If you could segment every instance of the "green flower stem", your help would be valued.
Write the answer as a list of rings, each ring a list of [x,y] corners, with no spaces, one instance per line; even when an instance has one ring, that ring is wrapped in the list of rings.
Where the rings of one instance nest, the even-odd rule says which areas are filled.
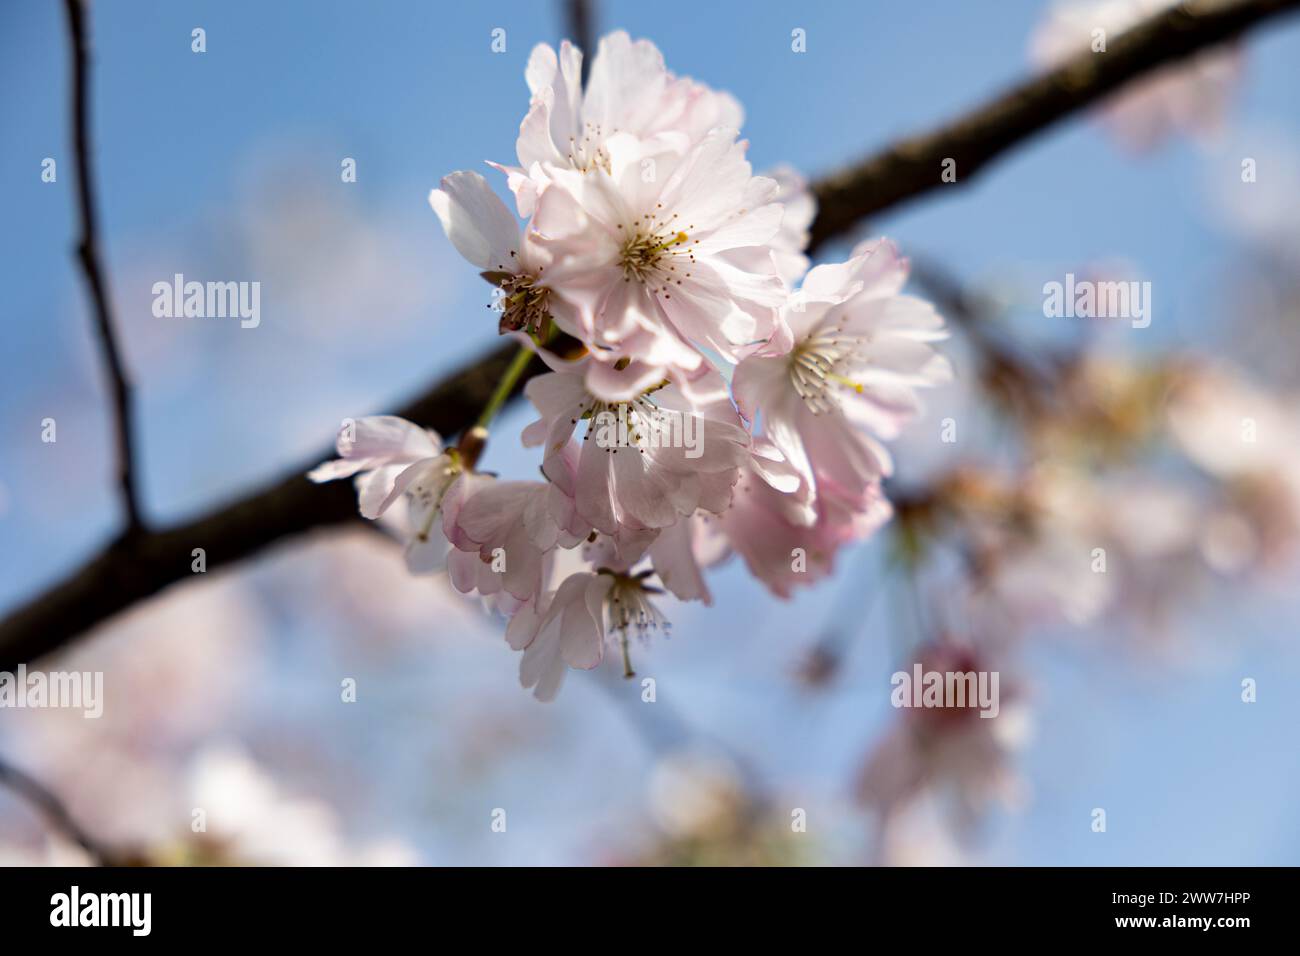
[[[486,430],[510,395],[521,376],[535,354],[528,346],[521,346],[511,363],[499,381],[495,390],[483,409],[475,424],[474,428]]]

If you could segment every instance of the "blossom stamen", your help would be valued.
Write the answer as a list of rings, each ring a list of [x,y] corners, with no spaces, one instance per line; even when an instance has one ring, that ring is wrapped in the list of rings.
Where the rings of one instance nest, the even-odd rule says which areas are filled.
[[[602,425],[601,415],[609,414],[613,423],[625,423],[625,432],[621,432],[614,447],[606,449],[615,454],[619,447],[634,447],[644,456],[649,448],[666,447],[672,444],[675,412],[663,410],[650,395],[669,384],[665,381],[649,388],[640,395],[624,402],[613,402],[591,397],[570,422],[586,421],[590,423],[583,440],[591,440],[594,430]],[[680,431],[686,426],[679,424],[675,427]],[[598,433],[597,444],[603,444]]]
[[[691,264],[696,260],[690,246],[698,243],[700,239],[691,240],[689,230],[695,229],[693,225],[683,229],[675,225],[676,212],[666,218],[656,217],[647,214],[638,218],[623,244],[620,254],[620,262],[626,283],[635,279],[650,287],[650,291],[655,294],[664,293],[666,299],[672,297],[667,291],[673,284],[683,285],[682,278],[677,275],[676,258],[683,255]],[[689,278],[691,273],[686,271],[685,278]],[[623,224],[618,224],[618,229],[623,230]]]
[[[834,409],[837,401],[830,386],[837,385],[851,389],[861,395],[865,386],[845,373],[862,365],[864,360],[861,350],[866,341],[858,338],[843,338],[821,335],[810,338],[796,346],[790,356],[789,373],[791,382],[796,392],[814,414],[821,414]]]
[[[548,308],[548,287],[539,284],[540,276],[521,273],[508,275],[499,282],[500,294],[492,306],[500,311],[499,332],[524,331],[533,334],[540,334],[550,316]]]
[[[609,155],[603,148],[604,134],[600,124],[587,122],[584,126],[582,139],[570,135],[567,158],[572,167],[585,174],[599,168],[608,174],[612,170]]]
[[[428,509],[428,514],[415,535],[420,542],[427,542],[434,523],[440,513],[444,499],[455,479],[463,470],[459,460],[459,454],[454,448],[447,451],[447,462],[436,470],[428,481],[422,480],[415,484],[408,493],[414,501]]]
[[[624,653],[626,676],[633,676],[627,649],[630,630],[635,629],[637,638],[643,642],[648,641],[650,632],[657,630],[668,636],[672,625],[650,600],[649,594],[662,592],[644,585],[644,575],[631,575],[602,568],[598,573],[610,576],[613,580],[606,602],[607,635],[616,631]]]

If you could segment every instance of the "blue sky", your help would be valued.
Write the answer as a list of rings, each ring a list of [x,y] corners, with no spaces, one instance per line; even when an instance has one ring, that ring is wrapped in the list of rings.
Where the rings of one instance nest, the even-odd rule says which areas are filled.
[[[562,36],[557,3],[145,2],[95,5],[95,135],[106,256],[129,364],[138,379],[146,507],[156,519],[175,518],[256,482],[323,446],[340,417],[390,407],[441,370],[492,344],[482,282],[450,249],[424,199],[443,173],[509,159],[527,98],[522,69],[532,45]],[[1300,718],[1294,633],[1281,600],[1218,610],[1196,626],[1209,650],[1161,668],[1073,640],[1034,652],[1040,730],[1022,765],[1037,795],[1026,815],[992,822],[986,859],[1030,863],[1298,863],[1300,780],[1291,732]],[[6,369],[0,396],[0,602],[10,603],[81,559],[114,525],[104,407],[82,287],[71,254],[75,223],[61,4],[18,2],[0,9],[0,169],[5,227],[0,234]],[[785,161],[813,176],[952,115],[1026,73],[1025,39],[1044,7],[1038,0],[924,0],[914,3],[600,3],[599,25],[654,39],[673,69],[734,93],[747,108],[745,131],[757,169]],[[971,185],[935,193],[873,225],[965,277],[1013,274],[1029,287],[1098,258],[1125,258],[1154,283],[1161,312],[1139,348],[1192,345],[1210,336],[1216,284],[1242,249],[1206,212],[1207,153],[1181,141],[1139,160],[1122,153],[1090,122],[1074,120],[1020,148]],[[818,726],[858,721],[836,744],[809,744],[789,688],[771,687],[781,704],[767,717],[754,707],[773,671],[734,663],[755,634],[800,636],[829,612],[843,580],[779,608],[733,567],[719,577],[717,618],[684,611],[662,664],[682,680],[684,716],[831,789],[886,714],[847,687],[826,704]],[[1300,18],[1251,39],[1247,74],[1234,116],[1231,149],[1249,156],[1256,130],[1300,134]],[[150,283],[176,272],[264,280],[264,329],[213,328],[182,338],[150,326]],[[377,285],[351,309],[284,290],[302,241],[312,277],[370,255],[356,275]],[[250,231],[244,221],[298,208],[296,197],[337,197],[338,219]],[[866,623],[854,673],[883,670],[885,635]],[[736,648],[683,649],[694,623],[698,634],[736,637]],[[1089,833],[1085,814],[1097,804],[1113,808],[1107,840]],[[1240,675],[1261,679],[1260,702],[1249,709],[1235,702]],[[525,454],[494,449],[494,466],[523,473],[535,466]],[[57,447],[35,442],[46,414],[60,423]],[[40,161],[57,158],[58,184],[40,182]],[[790,52],[791,28],[807,30],[807,54]],[[357,159],[358,182],[340,182],[342,158]],[[207,53],[191,53],[190,29],[206,29]],[[491,30],[506,29],[507,52],[490,51]],[[416,275],[409,289],[394,289],[392,276]],[[279,270],[261,274],[268,248]]]

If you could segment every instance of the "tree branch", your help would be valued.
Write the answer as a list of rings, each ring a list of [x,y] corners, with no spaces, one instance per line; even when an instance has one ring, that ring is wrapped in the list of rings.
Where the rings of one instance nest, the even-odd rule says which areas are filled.
[[[1109,40],[1106,53],[1084,52],[1052,71],[1011,88],[958,119],[935,130],[906,139],[859,164],[825,178],[815,185],[820,212],[812,227],[812,249],[851,230],[859,220],[938,188],[969,183],[987,164],[1056,123],[1098,102],[1136,76],[1234,38],[1270,17],[1300,8],[1300,0],[1191,0],[1152,18]],[[943,183],[940,179],[945,159],[955,160],[956,183]]]
[[[77,167],[78,193],[81,236],[78,246],[78,254],[93,301],[96,331],[112,396],[112,414],[116,448],[117,481],[126,519],[125,537],[132,537],[144,529],[134,477],[134,459],[131,405],[131,386],[124,368],[116,338],[105,274],[101,261],[90,135],[89,69],[90,55],[83,0],[65,0],[72,51],[73,135]]]
[[[564,0],[567,35],[571,42],[581,50],[583,54],[581,81],[585,88],[590,72],[590,66],[595,54],[594,35],[594,12],[590,0]]]
[[[100,866],[111,865],[116,858],[78,825],[62,802],[56,795],[32,776],[0,758],[0,786],[6,786],[37,808],[45,817],[54,830],[79,846]]]
[[[207,572],[243,559],[280,540],[359,519],[352,483],[344,481],[316,485],[306,479],[305,472],[334,453],[324,450],[290,470],[286,476],[234,502],[219,506],[194,520],[144,534],[119,538],[57,585],[10,613],[0,624],[0,671],[8,671],[54,650],[91,627],[176,582],[194,575],[195,549],[202,548]],[[470,364],[394,413],[450,436],[473,423],[518,350],[513,339]],[[527,379],[546,370],[540,359],[534,359],[511,394],[517,397]],[[564,351],[563,341],[553,347]]]
[[[940,186],[941,161],[948,156],[958,160],[958,182],[964,182],[988,162],[1061,119],[1097,101],[1133,77],[1230,38],[1276,14],[1300,7],[1300,0],[1194,0],[1111,39],[1108,54],[1086,54],[1055,71],[1030,80],[937,131],[908,140],[814,185],[821,207],[812,229],[814,245],[848,233],[859,220]],[[189,522],[166,529],[118,539],[50,589],[15,610],[0,623],[0,671],[60,648],[72,638],[133,604],[192,574],[193,548],[204,548],[208,571],[241,560],[281,540],[356,519],[355,495],[347,482],[314,486],[303,477],[305,470],[331,455],[326,449],[279,480]],[[516,350],[510,342],[436,386],[397,413],[450,437],[472,423]],[[536,360],[520,382],[544,369]]]

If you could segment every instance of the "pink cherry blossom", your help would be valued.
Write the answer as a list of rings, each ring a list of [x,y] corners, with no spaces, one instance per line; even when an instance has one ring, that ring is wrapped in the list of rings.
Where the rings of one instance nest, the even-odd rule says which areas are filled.
[[[869,537],[889,520],[893,513],[877,482],[868,483],[854,499],[837,494],[822,494],[814,498],[808,485],[771,443],[760,439],[735,491],[731,508],[711,523],[730,548],[743,559],[750,572],[779,597],[789,598],[795,585],[810,585],[832,574],[837,553],[845,545]]]
[[[712,596],[702,569],[717,560],[711,554],[710,538],[706,525],[710,516],[704,511],[694,517],[680,520],[673,525],[660,530],[647,551],[655,574],[667,590],[680,600],[700,600],[706,605],[712,605]]]
[[[783,205],[783,216],[779,230],[766,245],[741,248],[725,254],[731,261],[753,272],[763,272],[763,262],[770,259],[782,280],[791,288],[797,285],[809,268],[809,258],[805,253],[810,240],[810,228],[817,211],[817,202],[804,177],[791,167],[782,165],[762,174],[779,184],[775,200]]]
[[[609,167],[606,138],[620,131],[654,143],[656,148],[684,152],[716,127],[739,129],[744,114],[735,99],[687,78],[676,77],[666,69],[661,53],[649,40],[632,41],[626,32],[616,31],[600,40],[585,93],[580,84],[583,53],[567,41],[561,43],[559,53],[543,43],[532,50],[525,75],[532,99],[517,140],[518,167],[497,167],[506,172],[521,215],[532,216],[539,191],[545,188],[551,168],[585,171]]]
[[[557,371],[532,378],[524,392],[542,416],[524,430],[524,445],[544,447],[543,473],[574,498],[578,514],[597,529],[611,535],[623,527],[635,529],[667,527],[701,509],[717,514],[727,509],[750,438],[729,398],[722,376],[706,367],[685,387],[669,382],[659,383],[626,400],[612,402],[592,394],[587,384],[590,355],[567,366],[550,359]],[[574,475],[564,462],[576,430],[583,432]]]
[[[563,304],[543,283],[543,274],[551,257],[520,229],[519,223],[479,173],[459,171],[444,177],[439,188],[430,193],[429,200],[447,235],[459,252],[499,289],[497,305],[501,313],[500,331],[524,330],[530,332],[541,331],[552,308],[563,308]]]
[[[819,493],[827,489],[850,498],[861,495],[878,479],[893,472],[891,458],[877,438],[893,439],[920,407],[915,388],[947,381],[952,369],[931,344],[946,337],[942,319],[928,302],[900,293],[909,267],[892,243],[880,240],[859,244],[848,263],[814,267],[782,313],[793,344],[784,354],[772,354],[773,348],[745,359],[736,369],[732,384],[738,405],[749,422],[761,421],[763,430],[811,489]]]
[[[718,128],[684,155],[655,151],[655,145],[620,132],[605,141],[610,166],[589,171],[557,170],[539,199],[534,224],[539,240],[556,259],[554,282],[578,308],[580,324],[564,330],[617,357],[633,356],[648,364],[692,370],[702,363],[697,346],[733,360],[747,349],[770,338],[778,327],[778,309],[786,291],[770,257],[754,271],[727,258],[727,252],[766,245],[779,231],[784,209],[775,201],[777,182],[753,175],[734,130]]]
[[[466,475],[461,480],[467,485],[453,525],[446,530],[457,550],[447,562],[451,583],[464,594],[475,590],[486,597],[504,592],[522,603],[541,594],[546,577],[548,554],[556,548],[575,548],[592,530],[577,514],[573,501],[556,483],[529,481],[500,481],[486,475]]]
[[[985,719],[976,708],[948,706],[902,710],[894,724],[866,757],[858,778],[857,794],[860,801],[875,812],[882,838],[899,814],[929,793],[950,795],[956,798],[955,811],[959,825],[970,826],[991,803],[1013,806],[1024,799],[1023,789],[1009,761],[1028,739],[1030,728],[1021,693],[1003,681],[997,716]],[[993,670],[989,660],[973,648],[937,642],[921,649],[916,658],[926,671],[964,673]]]
[[[442,568],[448,548],[442,521],[454,518],[463,498],[462,466],[455,450],[444,450],[439,435],[395,416],[375,416],[344,423],[336,442],[339,459],[323,463],[307,475],[312,481],[321,482],[355,476],[361,515],[372,520],[380,517],[399,499],[406,498],[409,534],[405,552],[408,569],[413,573],[429,573]]]
[[[1249,381],[1240,371],[1223,364],[1208,364],[1186,369],[1172,391],[1166,413],[1170,432],[1181,450],[1193,464],[1221,484],[1223,501],[1208,525],[1204,547],[1208,561],[1225,570],[1239,570],[1253,563],[1263,566],[1285,564],[1294,554],[1296,537],[1300,534],[1300,449],[1295,442],[1298,403],[1295,395],[1276,394]]]
[[[569,43],[534,48],[525,73],[532,100],[516,141],[519,166],[500,166],[524,226],[476,172],[453,172],[429,198],[454,246],[499,290],[500,328],[540,355],[552,371],[529,380],[524,392],[541,416],[522,432],[525,446],[542,448],[542,481],[511,481],[463,470],[455,452],[360,462],[385,506],[414,487],[413,513],[421,543],[440,525],[453,586],[511,617],[506,640],[523,654],[520,679],[544,700],[555,695],[566,669],[596,667],[612,635],[627,653],[628,632],[667,627],[651,595],[711,602],[704,570],[734,552],[779,596],[829,574],[840,547],[873,534],[892,514],[879,482],[892,468],[881,440],[893,439],[918,408],[915,388],[945,380],[950,370],[931,345],[946,334],[931,306],[900,293],[908,268],[891,243],[863,243],[846,263],[808,268],[807,250],[816,203],[804,179],[788,167],[755,177],[739,137],[741,110],[732,98],[669,72],[654,45],[619,32],[602,39],[584,90],[581,53]],[[579,359],[560,359],[543,345],[554,328],[580,342]]]
[[[648,572],[637,575],[603,569],[596,572],[580,572],[567,576],[557,590],[524,607],[513,619],[507,631],[507,640],[514,649],[524,651],[520,666],[521,686],[534,688],[534,695],[541,700],[554,699],[567,668],[591,669],[602,663],[607,640],[616,640],[626,653],[632,636],[645,640],[654,631],[667,632],[672,627],[651,600],[657,589],[644,583]]]

